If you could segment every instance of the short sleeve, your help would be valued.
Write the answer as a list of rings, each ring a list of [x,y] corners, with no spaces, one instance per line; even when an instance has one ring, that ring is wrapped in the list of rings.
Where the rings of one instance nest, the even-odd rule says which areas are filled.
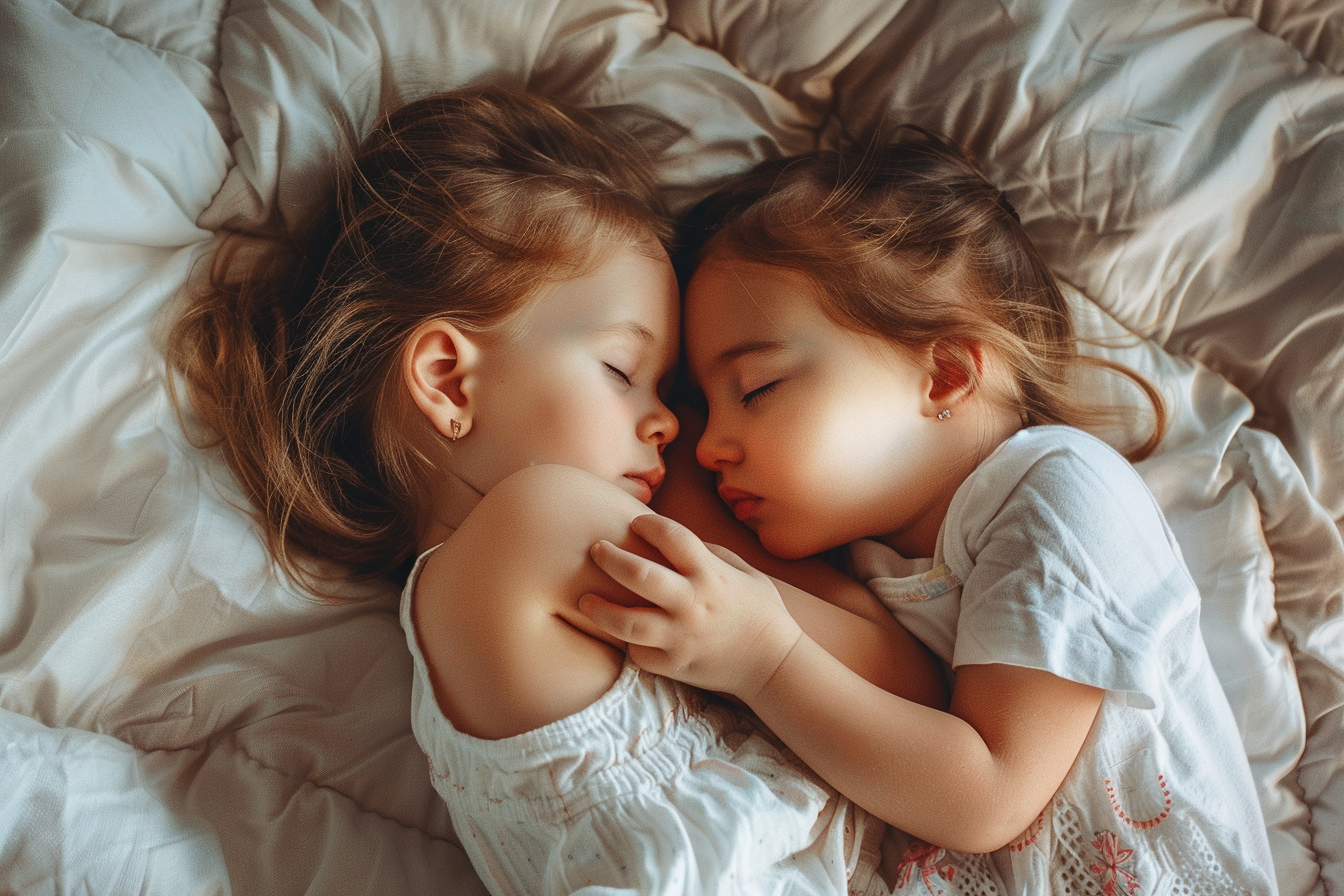
[[[1172,665],[1190,654],[1187,647],[1198,635],[1198,594],[1160,509],[1133,467],[1104,443],[1076,430],[1043,426],[1018,433],[985,462],[956,494],[944,529],[942,549],[946,562],[964,583],[952,666],[999,663],[1042,669],[1070,680],[1125,694],[1131,706],[1156,707]]]

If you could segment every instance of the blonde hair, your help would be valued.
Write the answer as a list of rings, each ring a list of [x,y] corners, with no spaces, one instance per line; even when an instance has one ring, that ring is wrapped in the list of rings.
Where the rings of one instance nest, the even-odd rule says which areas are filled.
[[[332,199],[307,236],[250,251],[242,240],[225,240],[169,336],[167,358],[249,498],[272,556],[304,586],[321,589],[295,561],[294,549],[341,561],[355,578],[397,577],[413,554],[419,527],[429,514],[423,484],[432,469],[399,425],[411,403],[399,380],[399,362],[410,334],[425,321],[443,318],[472,333],[501,325],[546,282],[577,274],[591,259],[599,236],[647,243],[668,238],[668,221],[659,209],[650,160],[631,141],[576,111],[565,111],[538,97],[488,87],[428,96],[384,115],[339,174]]]
[[[1154,451],[1166,430],[1166,405],[1157,389],[1137,372],[1114,361],[1080,354],[1068,307],[1055,278],[1020,225],[1015,211],[969,157],[948,141],[917,127],[905,126],[890,140],[869,143],[861,153],[823,151],[767,162],[729,182],[693,209],[685,224],[685,246],[677,263],[684,279],[708,251],[721,252],[794,271],[810,279],[826,313],[840,325],[881,338],[916,357],[934,347],[962,371],[973,389],[984,385],[970,347],[987,346],[1009,371],[996,399],[1018,413],[1024,425],[1063,424],[1086,427],[1113,422],[1122,410],[1088,405],[1072,397],[1068,370],[1077,363],[1110,369],[1130,378],[1144,393],[1157,414],[1154,430],[1126,456],[1138,461]]]

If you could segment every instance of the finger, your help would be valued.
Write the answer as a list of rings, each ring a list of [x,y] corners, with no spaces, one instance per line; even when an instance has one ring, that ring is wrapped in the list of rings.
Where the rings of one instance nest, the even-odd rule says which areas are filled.
[[[702,568],[706,559],[706,544],[687,527],[669,518],[654,514],[645,514],[633,519],[630,526],[631,531],[661,552],[676,571],[688,576]]]
[[[748,573],[755,573],[757,570],[729,549],[723,546],[706,542],[705,547],[713,554],[730,565],[739,570]]]
[[[676,611],[694,596],[689,584],[679,573],[660,564],[619,547],[605,539],[594,544],[590,550],[590,555],[594,563],[616,582],[652,603],[669,611]]]
[[[662,611],[652,608],[633,608],[616,604],[596,594],[588,593],[579,597],[578,610],[598,628],[619,640],[628,644],[661,649],[666,638],[666,616]]]
[[[678,664],[667,651],[657,648],[631,645],[627,653],[628,658],[642,669],[648,672],[681,681],[686,681],[688,668]]]

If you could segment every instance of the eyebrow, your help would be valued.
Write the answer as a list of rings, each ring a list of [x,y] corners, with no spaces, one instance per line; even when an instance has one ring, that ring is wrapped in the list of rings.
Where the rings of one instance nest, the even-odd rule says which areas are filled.
[[[652,342],[656,341],[655,335],[649,328],[635,321],[625,321],[602,326],[596,331],[600,336],[609,334],[627,336],[643,342]]]
[[[760,354],[769,354],[784,350],[786,346],[784,342],[777,340],[748,340],[729,347],[716,356],[711,363],[715,368],[725,366],[731,362],[747,355]]]

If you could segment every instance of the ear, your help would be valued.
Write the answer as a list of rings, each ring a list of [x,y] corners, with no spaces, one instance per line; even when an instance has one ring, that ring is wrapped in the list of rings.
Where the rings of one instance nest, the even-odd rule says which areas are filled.
[[[453,324],[441,319],[424,323],[414,331],[406,348],[403,365],[403,378],[414,403],[441,435],[451,440],[458,439],[470,430],[474,411],[471,382],[479,357],[477,344]]]
[[[977,343],[945,340],[937,343],[929,350],[929,380],[924,403],[924,412],[930,416],[935,416],[950,408],[973,393],[977,387],[983,368],[983,360],[981,348]]]

